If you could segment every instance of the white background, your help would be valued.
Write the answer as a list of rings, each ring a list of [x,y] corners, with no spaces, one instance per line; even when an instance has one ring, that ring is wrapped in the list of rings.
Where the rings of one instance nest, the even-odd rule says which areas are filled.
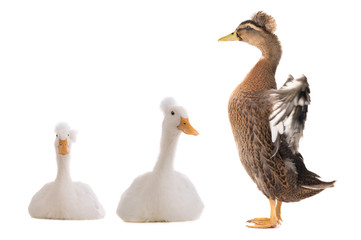
[[[0,2],[0,162],[0,239],[7,239],[211,239],[283,239],[292,237],[294,239],[339,237],[358,232],[360,209],[360,128],[358,116],[360,97],[360,8],[356,1],[275,1],[200,1],[192,0],[174,1],[144,0],[122,1],[15,1]],[[260,57],[260,52],[252,46],[238,42],[217,42],[218,38],[230,33],[242,22],[261,9],[274,16],[278,25],[277,33],[283,46],[283,55],[276,76],[279,85],[285,81],[289,72],[297,76],[304,73],[309,79],[312,103],[301,148],[307,167],[327,180],[337,180],[336,187],[298,203],[284,204],[282,210],[283,224],[275,230],[255,230],[246,228],[246,219],[269,216],[269,203],[250,179],[240,163],[228,120],[227,107],[229,95]],[[200,219],[194,222],[138,224],[124,223],[115,213],[120,196],[136,176],[152,169],[158,156],[162,117],[159,107],[160,101],[167,96],[174,96],[188,111],[191,123],[200,133],[198,137],[181,135],[175,161],[176,170],[184,173],[192,180],[206,206]],[[55,180],[56,164],[53,143],[55,125],[60,121],[66,121],[79,132],[78,141],[73,146],[71,167],[73,180],[88,183],[93,189],[106,211],[106,218],[94,221],[61,221],[32,219],[26,211],[32,197],[45,183]]]

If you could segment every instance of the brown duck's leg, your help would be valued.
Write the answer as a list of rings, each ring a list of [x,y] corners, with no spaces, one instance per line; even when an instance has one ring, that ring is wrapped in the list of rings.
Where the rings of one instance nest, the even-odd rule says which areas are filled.
[[[283,221],[281,217],[281,209],[282,201],[277,200],[276,213],[276,215],[279,221]]]
[[[279,220],[278,215],[280,216],[280,210],[282,202],[281,201],[279,205],[276,200],[269,199],[271,210],[270,218],[257,218],[247,221],[255,224],[253,225],[248,225],[248,227],[253,228],[273,228],[277,226],[280,222],[280,218]],[[278,205],[278,209],[277,207]]]

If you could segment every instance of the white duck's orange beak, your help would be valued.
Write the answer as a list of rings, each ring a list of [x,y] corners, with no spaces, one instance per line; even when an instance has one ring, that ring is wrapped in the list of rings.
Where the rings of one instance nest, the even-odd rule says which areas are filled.
[[[66,155],[69,154],[68,143],[67,144],[67,139],[63,140],[60,140],[59,138],[58,154],[62,155]]]
[[[190,125],[189,120],[188,118],[182,118],[181,116],[181,120],[180,123],[177,128],[185,133],[185,134],[194,135],[196,136],[200,134]]]

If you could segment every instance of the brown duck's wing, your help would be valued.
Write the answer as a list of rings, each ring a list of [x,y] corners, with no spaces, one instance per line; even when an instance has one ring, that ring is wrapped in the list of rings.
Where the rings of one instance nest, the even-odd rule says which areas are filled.
[[[270,146],[268,141],[266,144],[265,140],[268,138],[263,139],[261,138],[257,140],[261,143],[259,149],[260,157],[259,155],[260,162],[262,166],[261,168],[262,170],[263,180],[266,184],[268,189],[276,189],[279,182],[282,186],[287,187],[288,183],[286,173],[286,167],[282,157],[278,154],[274,156],[272,155],[273,145]]]
[[[270,116],[270,125],[272,133],[272,140],[275,145],[273,152],[273,156],[277,153],[280,146],[280,136],[283,135],[286,137],[286,141],[293,154],[298,153],[299,141],[303,134],[309,103],[310,105],[310,90],[309,85],[305,76],[295,79],[290,75],[284,85],[278,90],[269,90],[270,100],[273,104],[273,112]]]
[[[254,103],[248,105],[247,121],[244,125],[249,127],[248,132],[244,134],[250,136],[250,144],[248,144],[248,154],[247,158],[252,158],[252,162],[258,164],[255,166],[258,170],[259,174],[257,178],[263,182],[263,184],[267,185],[267,191],[272,191],[280,182],[285,188],[288,184],[287,181],[285,164],[280,155],[272,156],[272,152],[274,148],[274,144],[271,140],[271,132],[269,122],[269,117],[271,105],[268,98],[256,97]],[[272,192],[269,192],[269,193],[272,198]]]

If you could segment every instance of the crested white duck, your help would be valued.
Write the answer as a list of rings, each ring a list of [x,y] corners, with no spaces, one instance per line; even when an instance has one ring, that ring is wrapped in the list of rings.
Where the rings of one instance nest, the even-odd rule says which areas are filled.
[[[46,184],[33,196],[28,209],[32,218],[54,219],[73,220],[95,219],[104,218],[105,213],[103,208],[89,185],[79,182],[73,182],[70,173],[70,155],[72,144],[76,139],[76,131],[70,129],[69,125],[65,123],[60,123],[56,126],[55,133],[56,131],[55,145],[56,157],[58,169],[55,181]]]
[[[187,111],[182,106],[177,106],[173,98],[165,98],[160,105],[164,113],[164,119],[162,127],[161,145],[158,160],[153,170],[136,178],[130,186],[122,195],[117,209],[117,213],[119,217],[128,222],[163,222],[184,221],[193,220],[199,218],[203,210],[204,206],[194,186],[187,176],[174,170],[173,165],[175,153],[179,136],[183,132],[187,134],[198,136],[198,133],[189,123]]]

